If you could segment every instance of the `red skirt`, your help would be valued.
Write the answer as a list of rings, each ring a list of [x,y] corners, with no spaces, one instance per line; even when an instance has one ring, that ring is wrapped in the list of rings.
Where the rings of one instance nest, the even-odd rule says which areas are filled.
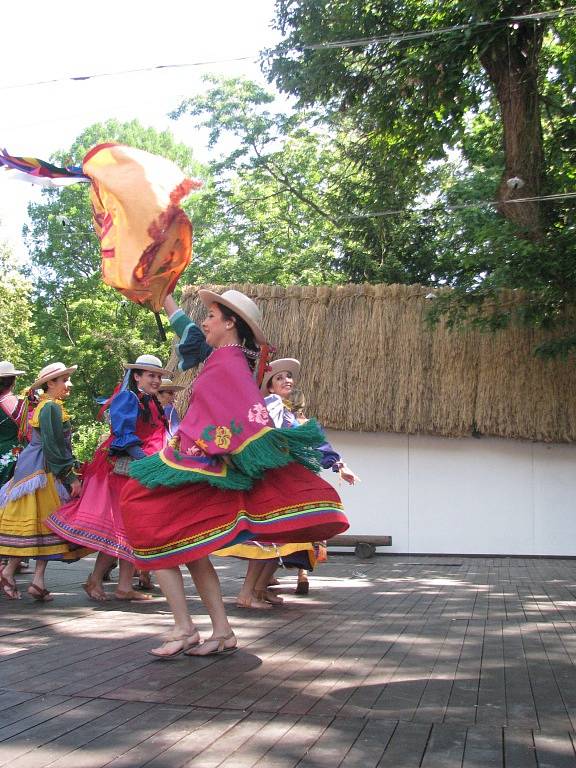
[[[246,540],[279,543],[307,542],[328,539],[346,530],[349,526],[339,496],[333,487],[319,476],[297,463],[271,470],[248,491],[219,489],[202,482],[169,487],[165,486],[150,489],[130,478],[122,491],[120,506],[127,534],[137,566],[144,569],[170,568],[205,557],[215,550]]]

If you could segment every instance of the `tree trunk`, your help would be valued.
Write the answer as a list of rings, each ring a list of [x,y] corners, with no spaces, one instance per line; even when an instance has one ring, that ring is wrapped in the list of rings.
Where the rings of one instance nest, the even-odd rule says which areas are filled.
[[[505,160],[505,167],[497,193],[500,213],[518,228],[518,236],[535,241],[542,238],[544,230],[544,218],[541,201],[518,203],[506,202],[515,199],[540,196],[544,179],[544,159],[538,87],[538,60],[544,32],[543,25],[529,22],[504,30],[481,53],[480,60],[492,84],[500,106],[503,128]],[[516,186],[511,180],[520,179]]]

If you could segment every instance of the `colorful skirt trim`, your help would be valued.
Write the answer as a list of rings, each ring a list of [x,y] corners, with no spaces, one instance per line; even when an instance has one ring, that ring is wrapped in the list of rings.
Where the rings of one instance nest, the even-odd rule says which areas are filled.
[[[52,511],[61,505],[62,499],[57,489],[64,488],[51,473],[38,472],[32,477],[23,478],[19,483],[13,483],[7,490],[8,501],[0,510],[0,555],[72,561],[77,560],[89,554],[90,550],[71,545],[52,532],[44,523]],[[28,487],[28,492],[24,494],[20,493],[23,487]]]
[[[249,540],[279,544],[305,543],[334,536],[346,530],[349,525],[337,493],[331,485],[298,463],[289,467],[270,470],[247,491],[218,489],[207,483],[197,483],[174,487],[148,488],[134,479],[128,481],[122,493],[120,506],[129,540],[138,566],[146,569],[169,568],[204,557],[217,550]]]

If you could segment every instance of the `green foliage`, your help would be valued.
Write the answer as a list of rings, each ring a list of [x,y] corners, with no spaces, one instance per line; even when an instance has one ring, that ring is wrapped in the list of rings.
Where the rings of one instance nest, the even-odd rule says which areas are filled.
[[[354,226],[354,233],[364,247],[364,261],[355,257],[347,273],[354,279],[406,281],[412,277],[424,284],[453,286],[454,292],[435,304],[432,317],[446,316],[452,324],[470,320],[494,329],[509,321],[515,313],[502,306],[482,321],[478,308],[490,298],[492,307],[501,288],[525,289],[531,298],[519,314],[522,321],[559,329],[558,350],[570,341],[573,325],[564,308],[576,297],[576,274],[574,266],[575,223],[573,201],[541,202],[522,221],[523,204],[485,205],[485,201],[506,199],[506,179],[516,174],[526,179],[525,196],[573,191],[576,162],[576,119],[573,106],[576,65],[576,28],[572,17],[509,23],[507,17],[564,7],[564,3],[478,0],[366,2],[362,0],[276,0],[276,24],[286,37],[262,58],[269,76],[282,90],[297,97],[299,107],[314,108],[333,132],[354,136],[345,153],[364,178],[363,211],[387,211],[411,207],[410,189],[419,191],[424,208],[435,202],[438,209],[424,213],[373,216],[364,227]],[[310,48],[316,44],[421,31],[439,30],[437,35],[416,40],[403,39],[365,45]],[[531,142],[519,132],[521,151],[512,156],[509,138],[529,116],[534,121]],[[525,89],[518,104],[527,110],[519,116],[506,112],[518,89]],[[349,192],[352,200],[362,200],[357,184]],[[444,34],[442,29],[465,24],[468,28]],[[522,73],[517,82],[509,79],[517,70]],[[395,206],[386,187],[397,196]]]
[[[75,458],[81,462],[90,461],[93,457],[95,451],[103,439],[109,435],[110,429],[108,425],[101,422],[93,421],[88,421],[74,429],[73,436],[73,451]]]
[[[13,256],[7,244],[0,242],[0,316],[2,320],[0,324],[0,358],[9,360],[17,367],[22,366],[24,370],[28,370],[31,360],[30,356],[31,330],[30,322],[31,310],[30,301],[31,285],[19,272],[15,264]]]

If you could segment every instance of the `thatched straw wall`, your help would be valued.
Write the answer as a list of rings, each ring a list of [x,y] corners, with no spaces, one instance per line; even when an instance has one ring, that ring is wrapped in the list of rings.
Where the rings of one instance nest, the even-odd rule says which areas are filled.
[[[572,361],[546,361],[533,356],[534,345],[545,336],[532,329],[517,326],[494,334],[468,330],[450,331],[441,325],[431,330],[423,320],[428,304],[424,297],[429,290],[420,286],[386,285],[353,285],[334,287],[282,287],[263,285],[231,285],[255,299],[263,311],[265,332],[277,349],[276,357],[297,357],[303,364],[300,384],[307,401],[307,414],[316,416],[323,425],[343,430],[434,434],[445,436],[465,436],[476,432],[488,435],[546,441],[567,442],[576,440],[576,372]],[[185,289],[182,308],[197,322],[205,315],[194,288]],[[190,384],[195,372],[177,376],[180,383]],[[183,392],[179,405],[187,402]],[[177,360],[173,354],[171,364],[173,368]],[[223,286],[208,286],[217,291]]]

